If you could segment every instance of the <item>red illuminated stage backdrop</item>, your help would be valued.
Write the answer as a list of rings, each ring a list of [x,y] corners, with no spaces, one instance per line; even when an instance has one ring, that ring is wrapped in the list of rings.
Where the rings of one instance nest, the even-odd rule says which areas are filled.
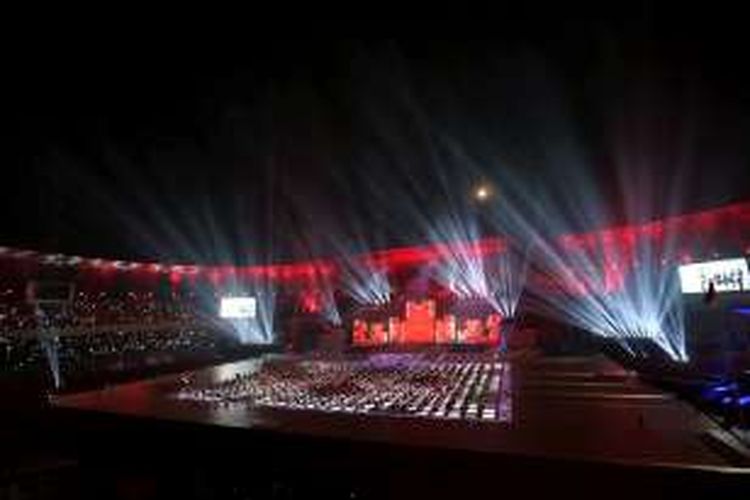
[[[480,344],[493,345],[499,343],[501,336],[502,317],[498,313],[479,309],[474,311],[466,310],[459,312],[446,312],[441,315],[436,314],[437,306],[435,299],[407,300],[401,314],[390,315],[386,312],[379,314],[369,314],[369,318],[360,316],[354,319],[352,327],[352,343],[358,346],[370,346],[390,344]]]

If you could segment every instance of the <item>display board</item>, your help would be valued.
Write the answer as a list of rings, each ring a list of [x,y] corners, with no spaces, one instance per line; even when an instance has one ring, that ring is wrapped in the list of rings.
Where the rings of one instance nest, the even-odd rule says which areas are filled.
[[[682,293],[687,294],[699,294],[708,292],[710,284],[713,283],[714,291],[719,293],[726,292],[737,292],[750,291],[750,275],[746,258],[734,258],[682,265],[678,268]]]
[[[501,336],[502,316],[495,312],[467,312],[456,314],[448,313],[441,315],[436,314],[436,305],[434,300],[424,300],[422,301],[407,301],[402,315],[374,317],[370,311],[368,318],[355,318],[352,324],[352,341],[355,346],[371,346],[389,344],[497,344]]]
[[[256,317],[257,313],[257,300],[253,297],[248,297],[230,296],[221,298],[219,316],[225,319],[252,319]]]

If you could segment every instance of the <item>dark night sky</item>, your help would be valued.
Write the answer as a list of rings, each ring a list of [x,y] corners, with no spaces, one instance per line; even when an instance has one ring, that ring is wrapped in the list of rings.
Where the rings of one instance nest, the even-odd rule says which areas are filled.
[[[514,177],[523,187],[565,197],[574,171],[583,164],[615,214],[619,213],[615,171],[654,183],[656,191],[680,181],[680,210],[699,209],[749,197],[747,80],[741,72],[745,59],[739,34],[675,20],[646,9],[582,18],[576,11],[542,20],[529,16],[450,30],[450,23],[426,23],[419,33],[402,21],[382,30],[350,27],[345,34],[328,29],[324,40],[309,29],[248,38],[231,49],[177,43],[86,48],[48,47],[33,57],[18,55],[4,63],[10,85],[5,94],[4,118],[11,137],[3,158],[4,178],[0,192],[0,245],[120,258],[213,262],[246,259],[244,248],[277,260],[331,252],[331,232],[347,243],[363,237],[370,246],[424,242],[424,231],[410,221],[415,207],[423,214],[438,214],[447,207],[434,164],[441,161],[454,197],[476,179]],[[456,145],[480,167],[464,169],[454,156],[446,160],[447,143]]]

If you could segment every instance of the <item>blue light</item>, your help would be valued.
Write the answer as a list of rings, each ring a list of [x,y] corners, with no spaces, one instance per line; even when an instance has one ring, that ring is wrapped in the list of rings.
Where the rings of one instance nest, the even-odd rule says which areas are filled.
[[[715,386],[709,389],[710,392],[715,394],[717,393],[721,393],[736,389],[737,387],[736,383],[731,383],[733,384]]]
[[[750,307],[737,307],[732,310],[733,312],[744,315],[750,316]]]
[[[737,399],[737,404],[742,407],[750,406],[750,395],[746,395]]]
[[[720,402],[725,405],[726,405],[730,404],[733,400],[734,399],[730,396],[724,396],[726,397],[722,398]]]

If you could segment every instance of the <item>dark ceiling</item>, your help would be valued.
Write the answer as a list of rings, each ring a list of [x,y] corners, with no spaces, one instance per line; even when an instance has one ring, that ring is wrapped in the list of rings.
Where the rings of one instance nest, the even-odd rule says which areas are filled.
[[[596,218],[585,213],[603,204],[613,222],[631,217],[633,200],[642,201],[641,217],[706,208],[748,197],[748,107],[743,49],[729,30],[697,29],[697,16],[690,25],[644,8],[599,17],[560,12],[541,21],[534,15],[477,24],[422,23],[419,30],[403,20],[378,30],[364,24],[338,31],[284,30],[272,36],[251,35],[230,45],[185,43],[68,47],[49,45],[32,56],[18,55],[5,62],[9,88],[4,97],[10,141],[5,151],[0,207],[3,214],[0,245],[129,259],[155,258],[207,262],[305,258],[310,255],[422,242],[430,237],[430,221],[452,213],[477,213],[468,196],[472,185],[486,180],[523,206],[543,198],[571,219],[571,228]],[[572,209],[588,193],[599,202]],[[488,222],[481,231],[496,229]]]

